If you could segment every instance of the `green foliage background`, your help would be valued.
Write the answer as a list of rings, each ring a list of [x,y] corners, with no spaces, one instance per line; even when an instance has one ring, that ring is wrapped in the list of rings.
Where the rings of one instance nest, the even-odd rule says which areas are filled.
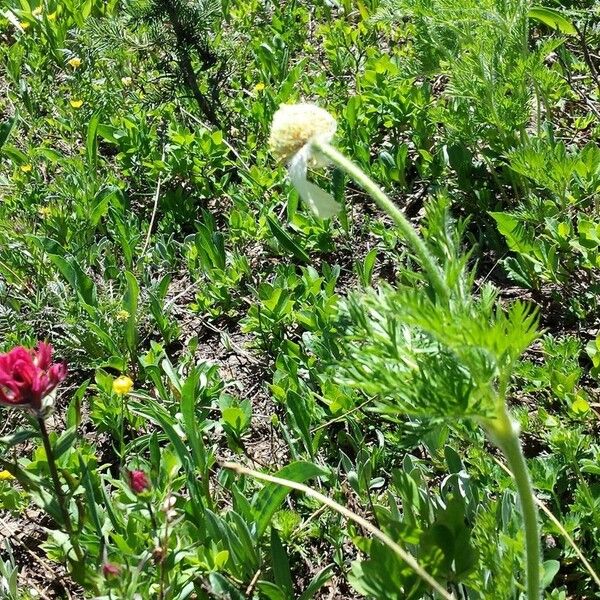
[[[76,566],[49,494],[47,458],[25,415],[1,409],[0,466],[18,477],[0,480],[0,508],[9,532],[21,531],[29,513],[36,515],[36,533],[7,535],[0,553],[0,596],[28,599],[30,585],[59,597],[142,598],[432,598],[432,592],[388,549],[303,495],[238,477],[219,466],[227,458],[310,484],[370,520],[405,547],[458,598],[523,598],[523,530],[513,486],[473,422],[490,416],[502,377],[519,424],[537,496],[555,514],[596,571],[600,571],[600,447],[598,443],[598,303],[600,156],[600,12],[595,2],[547,0],[541,6],[518,0],[217,1],[165,0],[5,0],[0,11],[0,351],[46,338],[69,364],[70,377],[57,394],[52,439],[87,562]],[[310,175],[343,205],[339,218],[320,222],[304,207],[265,147],[272,115],[281,103],[314,101],[338,118],[337,146],[376,179],[419,228],[443,266],[455,300],[441,309],[394,226],[337,170]],[[542,514],[545,598],[599,598],[595,581],[557,527]],[[143,499],[128,489],[125,469],[144,468],[153,488]],[[70,563],[70,574],[51,576],[24,563],[25,547],[51,568]],[[135,380],[135,391],[122,402],[112,391],[112,380],[123,372]],[[121,566],[118,579],[101,575],[106,560]]]

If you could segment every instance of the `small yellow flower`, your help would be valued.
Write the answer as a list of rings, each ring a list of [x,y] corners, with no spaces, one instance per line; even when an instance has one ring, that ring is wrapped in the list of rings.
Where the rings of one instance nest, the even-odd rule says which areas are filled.
[[[254,87],[254,92],[260,92],[264,90],[266,86],[265,87],[265,83],[261,82],[258,82]]]
[[[50,13],[47,15],[47,19],[50,21],[52,21],[56,20],[57,15],[57,11]]]
[[[126,77],[122,77],[121,80],[122,84],[126,87],[130,86],[132,83],[132,78],[127,76]]]
[[[10,472],[6,470],[2,470],[1,472],[0,470],[0,481],[10,480],[15,478]]]
[[[20,23],[19,21],[19,26],[24,30],[28,29],[30,27],[30,23],[25,21],[21,21]]]
[[[31,164],[27,163],[20,166],[20,170],[24,173],[28,173],[32,171],[32,167],[33,168]]]
[[[83,100],[82,100],[76,99],[78,100],[70,100],[70,104],[73,108],[78,109],[83,106]]]
[[[68,63],[73,69],[77,69],[81,64],[82,60],[78,57],[72,57],[68,62]]]
[[[40,16],[43,12],[43,8],[44,7],[40,6],[38,7],[32,11],[32,15],[35,17],[36,17]]]
[[[118,395],[125,395],[129,393],[133,387],[133,380],[127,376],[122,375],[117,378],[113,381],[112,388],[113,392]]]
[[[119,321],[125,321],[129,319],[130,315],[130,313],[126,310],[123,309],[118,311],[116,315],[116,319]]]
[[[52,215],[52,209],[48,206],[43,206],[38,208],[38,213],[42,218],[46,218]]]

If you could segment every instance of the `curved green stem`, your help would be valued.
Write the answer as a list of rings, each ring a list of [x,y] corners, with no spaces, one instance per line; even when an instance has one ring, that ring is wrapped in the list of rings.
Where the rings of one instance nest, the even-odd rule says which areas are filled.
[[[436,591],[438,595],[446,600],[455,600],[455,596],[451,595],[443,586],[420,565],[413,555],[408,552],[385,533],[366,519],[310,487],[304,484],[287,479],[262,473],[248,468],[238,463],[230,462],[220,462],[222,467],[233,471],[241,475],[247,475],[265,481],[300,491],[310,497],[315,499],[363,528],[398,555],[419,577]]]
[[[541,557],[540,534],[538,524],[538,512],[535,502],[533,490],[527,466],[518,435],[505,408],[503,414],[488,430],[490,436],[506,457],[509,467],[512,472],[519,497],[525,531],[527,578],[527,600],[539,600],[541,592],[540,587],[540,571]]]
[[[334,164],[350,176],[372,197],[376,204],[390,216],[403,235],[406,241],[421,261],[422,266],[429,276],[431,284],[442,300],[447,301],[450,295],[448,286],[444,278],[441,268],[430,252],[422,238],[404,215],[373,180],[368,177],[360,168],[327,142],[316,139],[311,144],[316,150],[325,156]]]
[[[68,533],[72,533],[72,529],[71,520],[65,504],[65,498],[63,493],[53,452],[44,419],[38,416],[38,423],[49,469],[56,497],[63,521],[64,526]]]

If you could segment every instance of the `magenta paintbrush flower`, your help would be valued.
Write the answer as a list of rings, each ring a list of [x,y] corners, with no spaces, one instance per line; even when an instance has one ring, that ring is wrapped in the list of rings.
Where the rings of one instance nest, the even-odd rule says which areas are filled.
[[[37,411],[41,410],[43,398],[50,394],[62,380],[66,377],[67,371],[66,363],[52,363],[52,357],[53,349],[51,345],[43,342],[39,342],[36,350],[30,349],[20,346],[14,348],[7,353],[0,354],[0,404],[13,407],[30,408]]]
[[[149,490],[151,486],[150,480],[145,472],[141,470],[134,470],[128,472],[129,482],[130,487],[135,494],[140,494],[147,490]]]

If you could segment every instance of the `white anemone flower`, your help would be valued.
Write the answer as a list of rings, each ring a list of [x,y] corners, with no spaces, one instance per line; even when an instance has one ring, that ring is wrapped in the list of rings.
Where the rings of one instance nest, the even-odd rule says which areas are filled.
[[[339,212],[340,206],[332,196],[307,179],[308,167],[326,167],[327,161],[312,148],[311,143],[316,140],[330,143],[335,133],[337,124],[335,119],[325,110],[313,104],[301,103],[290,105],[282,104],[273,116],[269,144],[272,154],[279,160],[287,163],[289,180],[315,215],[322,219],[330,218]]]

